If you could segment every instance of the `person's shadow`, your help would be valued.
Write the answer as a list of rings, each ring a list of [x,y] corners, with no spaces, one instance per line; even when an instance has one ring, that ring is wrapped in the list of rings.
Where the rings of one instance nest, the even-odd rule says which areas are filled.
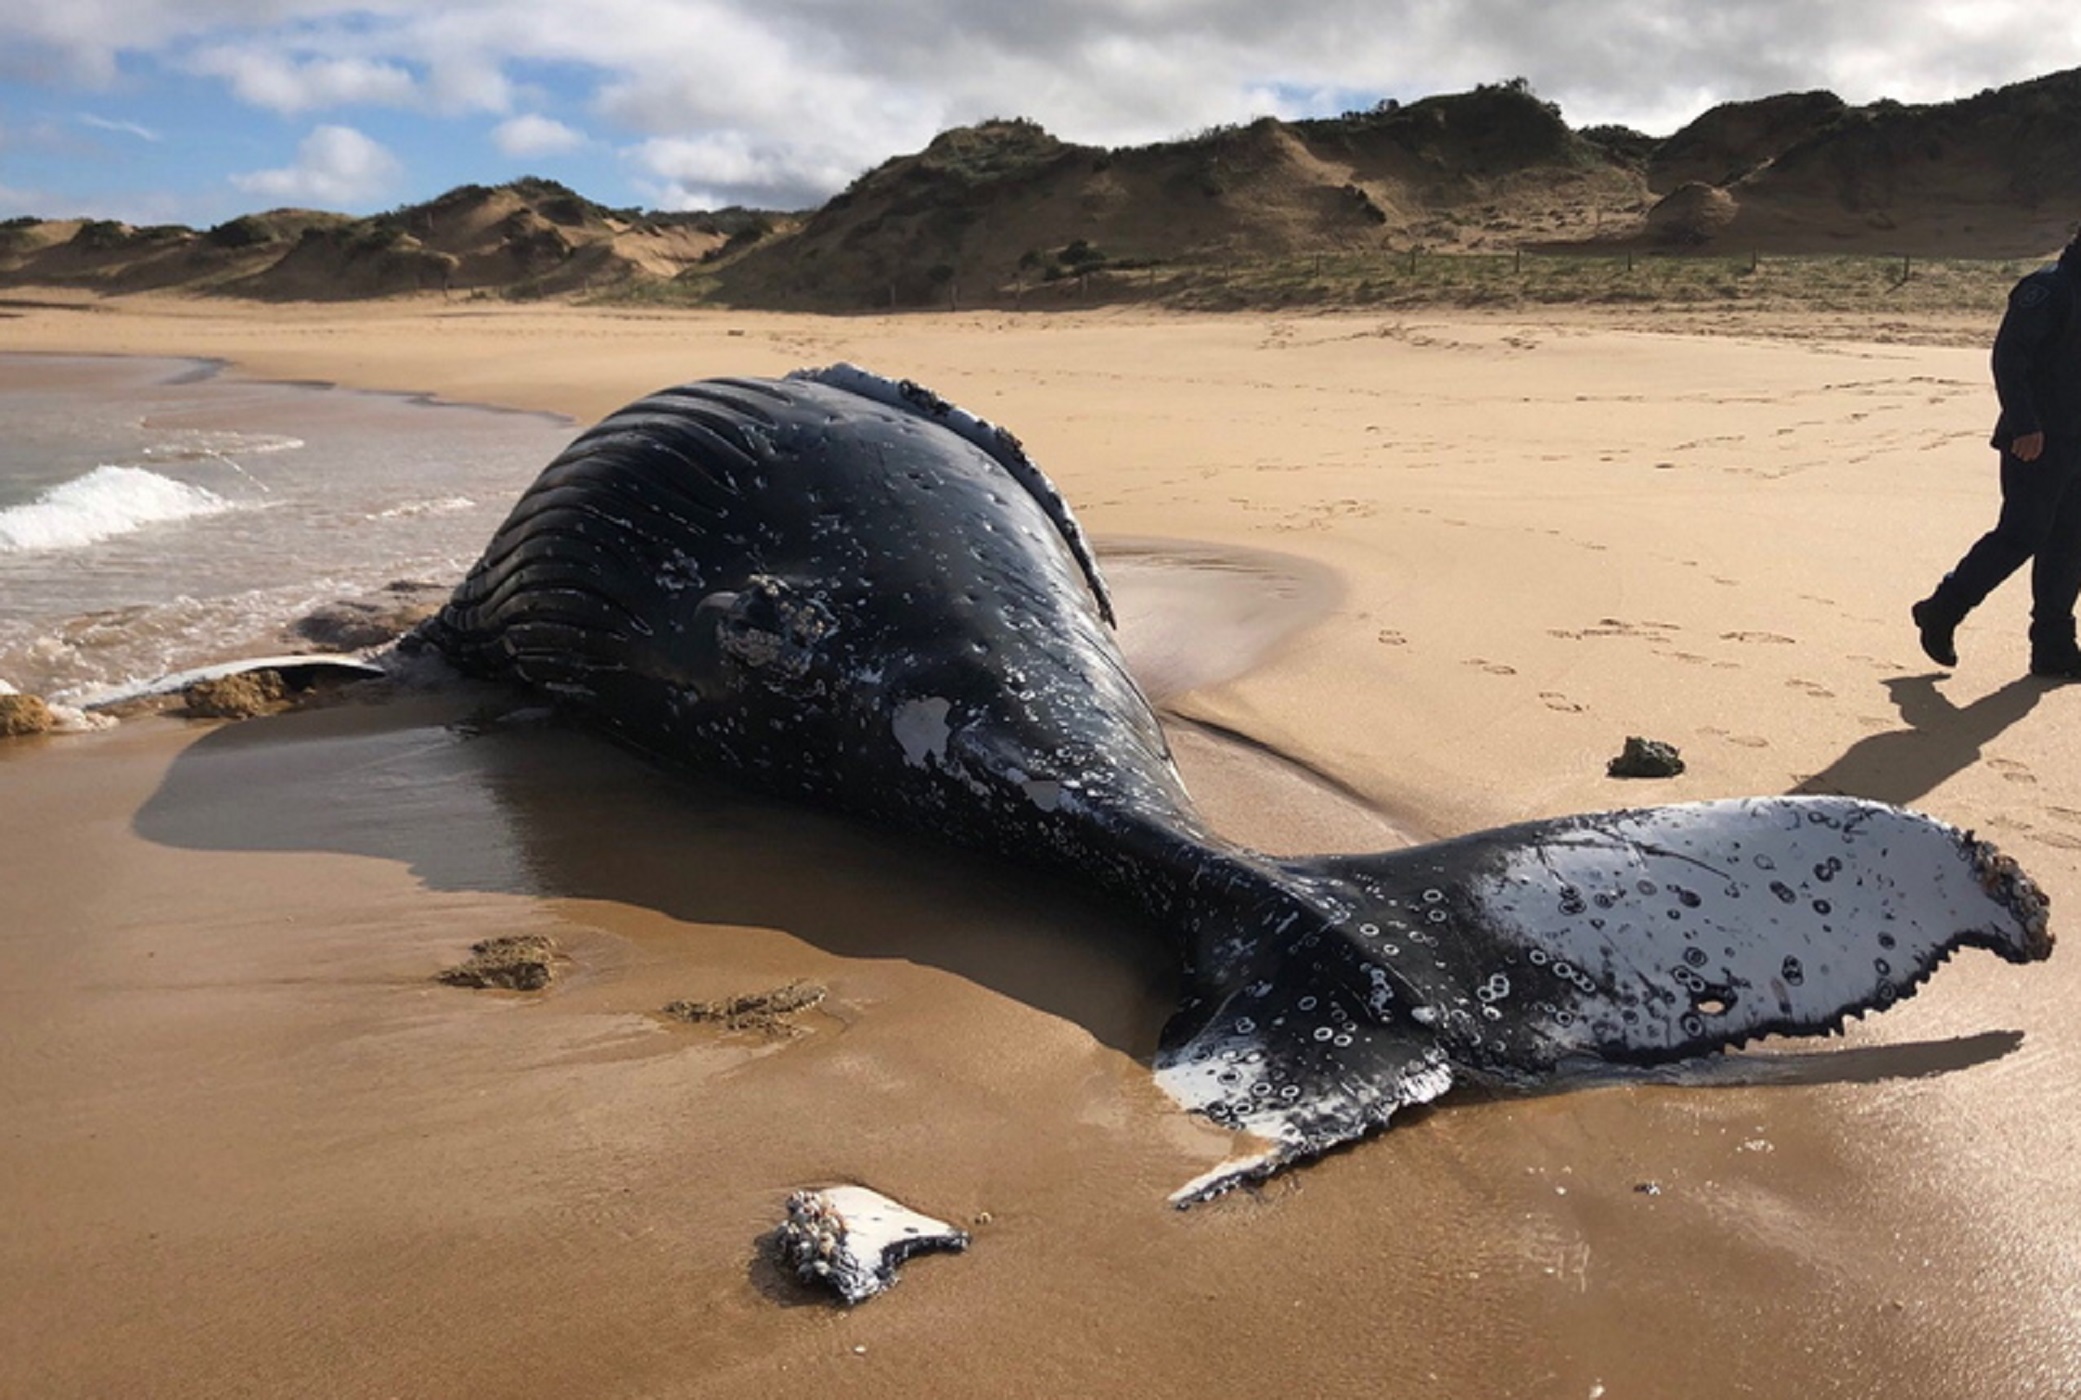
[[[1937,673],[1891,678],[1885,684],[1893,704],[1909,728],[1883,732],[1857,742],[1823,770],[1804,779],[1790,790],[1794,794],[1858,796],[1898,805],[1909,805],[1980,759],[1984,745],[2028,714],[2047,689],[2045,682],[2024,676],[1965,706],[1957,706],[1936,689]]]
[[[1941,672],[1891,678],[1884,683],[1906,728],[1877,734],[1856,742],[1824,770],[1808,777],[1789,790],[1794,794],[1854,796],[1909,806],[1980,759],[1984,746],[2030,712],[2047,689],[2046,683],[2025,675],[1965,706],[1957,706],[1935,688]],[[1758,1076],[1749,1082],[1861,1082],[1944,1073],[2000,1058],[2021,1046],[2023,1032],[2010,1030],[1939,1041],[1880,1045],[1847,1050],[1762,1055],[1734,1053],[1717,1069],[1731,1082],[1743,1082],[1743,1075]]]

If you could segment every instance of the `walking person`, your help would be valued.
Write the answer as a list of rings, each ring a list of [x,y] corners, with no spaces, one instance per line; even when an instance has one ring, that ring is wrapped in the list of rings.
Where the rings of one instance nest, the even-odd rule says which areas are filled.
[[[2030,674],[2057,681],[2081,681],[2081,646],[2077,646],[2075,608],[2081,589],[2081,232],[2052,265],[2027,275],[2013,289],[1991,353],[2000,413],[1991,444],[2000,451],[2001,509],[1996,527],[1978,540],[1931,594],[1911,608],[1923,651],[1941,666],[1957,665],[1954,631],[1967,614],[2028,560],[2031,564]]]

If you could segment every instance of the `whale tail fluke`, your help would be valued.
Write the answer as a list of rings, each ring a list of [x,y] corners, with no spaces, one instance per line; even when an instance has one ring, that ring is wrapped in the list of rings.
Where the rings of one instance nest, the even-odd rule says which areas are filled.
[[[1443,1046],[1427,1027],[1365,1005],[1350,982],[1348,965],[1330,974],[1329,963],[1348,961],[1348,954],[1332,940],[1317,947],[1322,959],[1309,972],[1322,975],[1319,980],[1292,980],[1292,964],[1279,984],[1253,983],[1210,1005],[1187,1004],[1167,1027],[1155,1062],[1156,1081],[1179,1103],[1255,1140],[1243,1151],[1172,1193],[1171,1200],[1182,1209],[1387,1125],[1396,1111],[1436,1099],[1453,1085],[1455,1071]]]
[[[1982,947],[2018,964],[2049,956],[2048,899],[2014,863],[1968,833],[1899,807],[1840,797],[1787,797],[1688,804],[1532,822],[1389,854],[1280,861],[1289,888],[1316,913],[1316,931],[1199,962],[1217,972],[1175,1019],[1157,1059],[1158,1078],[1184,1105],[1267,1140],[1264,1151],[1225,1165],[1179,1193],[1185,1205],[1384,1125],[1397,1109],[1434,1099],[1460,1077],[1515,1088],[1596,1076],[1599,1069],[1673,1064],[1770,1035],[1819,1035],[1910,995],[1959,947]]]

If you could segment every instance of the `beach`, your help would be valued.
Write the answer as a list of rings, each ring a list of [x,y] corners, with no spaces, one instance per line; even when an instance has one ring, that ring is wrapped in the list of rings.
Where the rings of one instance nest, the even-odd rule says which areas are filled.
[[[107,731],[0,742],[0,1201],[0,1393],[30,1396],[778,1396],[837,1389],[868,1396],[2049,1396],[2081,1393],[2081,980],[2071,948],[2029,968],[1962,953],[1911,1000],[1850,1028],[1840,1071],[1796,1086],[1611,1088],[1527,1098],[1455,1097],[1311,1165],[1182,1213],[1165,1196],[1230,1154],[1232,1135],[1177,1110],[1146,1068],[1177,988],[1171,959],[1131,917],[1032,875],[658,770],[489,688],[447,686],[226,725],[147,715]],[[308,381],[591,421],[653,388],[846,360],[921,384],[1016,433],[1117,569],[1124,649],[1165,713],[1187,782],[1220,831],[1272,852],[1376,849],[1535,817],[1722,796],[1839,791],[1913,806],[1999,843],[2051,894],[2055,932],[2081,902],[2081,692],[2024,679],[2027,587],[2017,578],[1963,627],[1955,674],[1922,658],[1906,610],[1995,518],[1985,337],[1885,325],[1657,327],[1618,315],[975,313],[840,318],[417,299],[320,306],[51,294],[0,306],[0,352],[211,358],[232,382]],[[891,1293],[844,1312],[783,1279],[761,1246],[793,1188],[861,1182],[973,1233],[967,1253],[913,1260]],[[564,957],[547,993],[464,990],[435,980],[481,939],[547,935]],[[659,1008],[803,982],[829,989],[789,1037],[674,1024]],[[1604,770],[1630,734],[1678,745],[1682,776],[1623,782]],[[515,496],[543,462],[513,462]]]

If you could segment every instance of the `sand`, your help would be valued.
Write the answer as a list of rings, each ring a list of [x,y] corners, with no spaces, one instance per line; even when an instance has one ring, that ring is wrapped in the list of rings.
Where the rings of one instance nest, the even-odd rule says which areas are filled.
[[[1173,993],[1168,962],[1135,924],[1034,877],[665,774],[484,692],[425,694],[225,725],[142,719],[109,733],[0,743],[0,1393],[41,1396],[758,1396],[838,1391],[867,1396],[2039,1396],[2081,1393],[2081,977],[2070,949],[2026,970],[1965,954],[1912,1001],[1852,1029],[1849,1055],[1819,1083],[1769,1088],[1634,1088],[1447,1104],[1257,1190],[1178,1214],[1163,1196],[1228,1153],[1228,1136],[1173,1109],[1144,1068]],[[708,373],[770,373],[841,358],[920,381],[1017,431],[1118,563],[1130,656],[1159,680],[1189,779],[1222,829],[1275,850],[1357,849],[1570,810],[1825,787],[1912,804],[2000,841],[2069,909],[2081,902],[2081,692],[2026,682],[2020,579],[1968,623],[1956,674],[1936,674],[1917,653],[1905,610],[1993,517],[1985,350],[1868,336],[1673,335],[1571,319],[986,314],[843,319],[420,301],[323,308],[57,297],[5,308],[0,349],[223,356],[241,376],[316,379],[594,417],[651,388]],[[791,1287],[759,1250],[794,1187],[866,1184],[974,1233],[969,1253],[914,1260],[893,1293],[845,1313]],[[551,938],[560,976],[546,994],[462,989],[435,980],[482,939]],[[827,989],[790,1034],[732,1033],[657,1015],[669,1001],[727,999],[804,981]],[[1184,586],[1160,562],[1192,544],[1274,557],[1231,595]],[[1678,744],[1689,768],[1675,780],[1625,783],[1603,775],[1628,734]]]

